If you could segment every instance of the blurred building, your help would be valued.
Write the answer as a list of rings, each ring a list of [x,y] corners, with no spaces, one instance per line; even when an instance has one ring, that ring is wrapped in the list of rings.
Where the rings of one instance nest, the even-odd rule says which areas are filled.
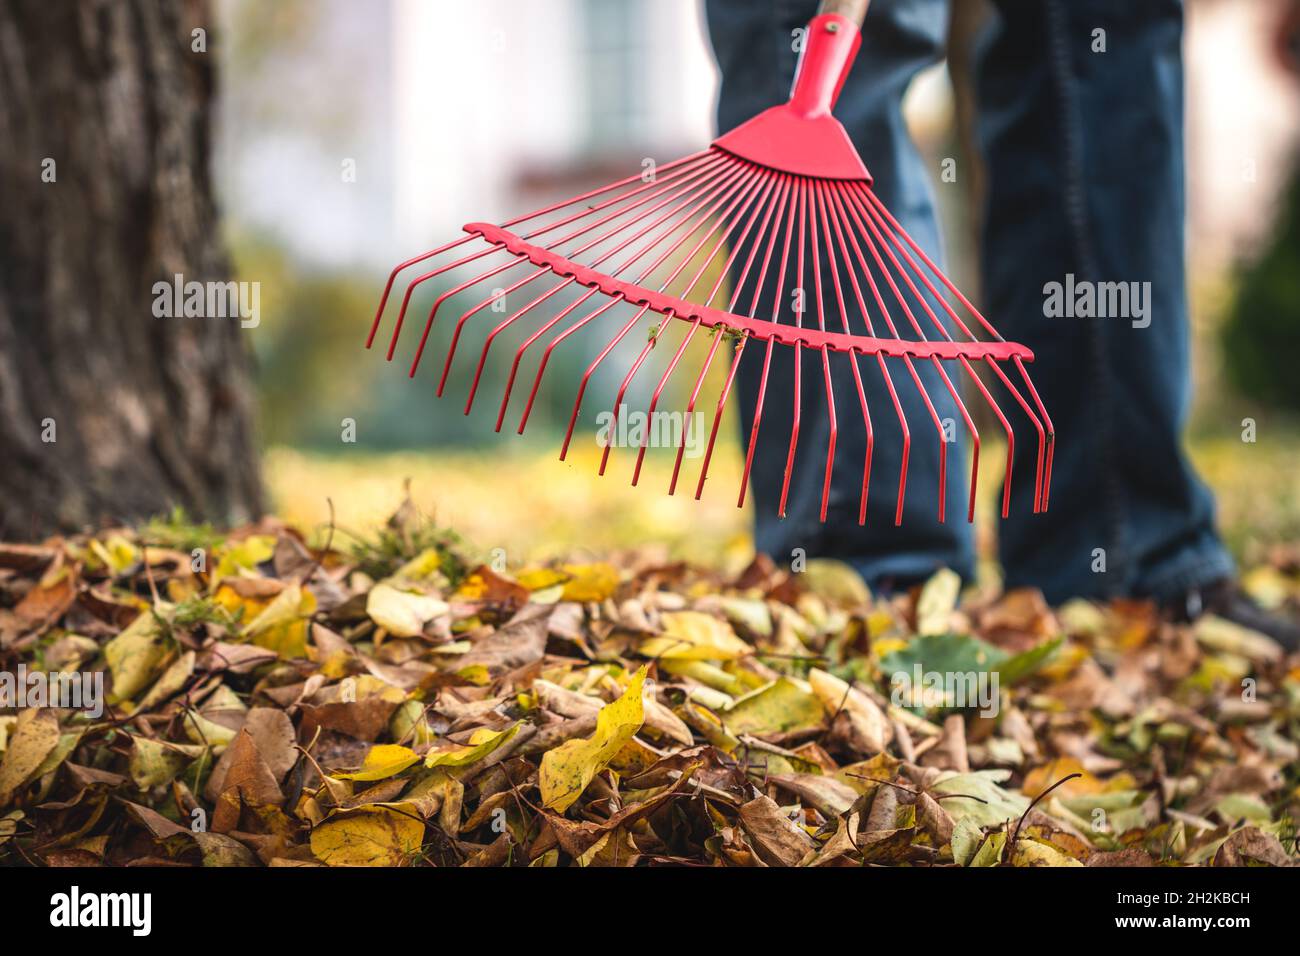
[[[427,245],[471,219],[499,220],[636,170],[643,156],[663,161],[701,147],[711,137],[716,78],[698,0],[338,0],[218,0],[223,93],[218,170],[228,212],[238,226],[270,232],[310,262],[383,264]],[[1187,54],[1190,228],[1194,255],[1211,267],[1223,266],[1268,230],[1271,208],[1290,168],[1300,128],[1300,90],[1274,54],[1277,23],[1288,0],[1189,0]],[[909,114],[924,141],[952,118],[942,70],[929,71],[911,98]],[[355,162],[355,182],[343,176],[346,161]]]
[[[359,262],[383,265],[447,237],[467,221],[502,219],[639,170],[644,156],[662,162],[705,146],[711,137],[716,78],[697,0],[476,0],[472,4],[425,0],[285,0],[275,3],[220,0],[223,54],[220,169],[228,211],[239,225],[272,232],[303,257],[324,263]],[[348,159],[355,160],[355,182],[344,177]]]

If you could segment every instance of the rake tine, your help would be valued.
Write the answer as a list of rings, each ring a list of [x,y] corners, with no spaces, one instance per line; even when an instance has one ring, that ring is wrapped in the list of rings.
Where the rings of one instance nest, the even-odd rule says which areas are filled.
[[[669,314],[655,331],[647,337],[647,341],[645,345],[623,379],[617,393],[613,408],[611,426],[611,438],[619,423],[626,393],[634,376],[644,362],[649,353],[656,345],[665,325],[673,315]],[[612,442],[607,442],[602,453],[598,474],[604,476],[612,446]]]
[[[642,307],[622,328],[605,348],[588,367],[581,380],[561,450],[560,461],[565,459],[585,391],[595,370],[632,328],[649,310],[649,305]],[[529,409],[533,399],[530,395]]]
[[[500,430],[520,362],[525,351],[561,320],[599,291],[593,288],[574,303],[567,307],[526,340],[517,350],[507,382],[495,429]],[[518,430],[519,435],[523,433],[551,353],[567,337],[603,313],[619,300],[613,299],[605,306],[590,314],[550,343],[543,353]],[[598,265],[670,218],[692,199],[688,199],[596,259],[593,265]],[[664,238],[669,237],[678,226],[674,224],[612,272],[617,276],[652,249]],[[724,180],[683,215],[682,220],[689,219],[693,212],[723,189],[729,180]],[[509,320],[489,335],[479,362],[479,375],[486,360],[487,352],[497,331],[509,324]],[[666,258],[665,254],[643,272],[637,281],[641,281]]]
[[[573,198],[563,200],[539,210],[534,211],[503,223],[503,227],[512,227],[558,210],[582,203],[597,196],[640,182],[643,186],[584,210],[577,218],[636,194],[646,188],[681,177],[691,170],[692,162],[696,170],[717,162],[719,158],[716,150],[706,149],[658,167],[658,174],[653,182],[645,183],[643,172],[633,174],[617,182],[596,188]],[[535,236],[573,219],[560,221],[529,233],[528,236]],[[672,175],[663,175],[671,170]]]
[[[742,292],[759,247],[775,212],[778,218],[768,240],[768,247],[751,302],[749,317],[753,318],[764,278],[780,223],[782,204],[789,186],[789,177],[780,173],[773,181],[779,183],[772,196],[758,233],[755,237],[745,264],[733,290],[727,310],[733,312]],[[724,409],[736,376],[743,351],[748,340],[748,331],[741,338],[717,404],[708,443],[696,489],[695,499],[700,499]]]
[[[921,269],[873,206],[868,208],[869,220],[879,229],[873,229],[878,235],[883,233],[903,256],[921,282],[966,336],[975,342],[973,334]],[[973,521],[976,501],[981,441],[978,430],[964,402],[939,364],[938,359],[931,357],[958,406],[972,439],[973,451],[968,508],[968,521]],[[936,328],[946,340],[952,341],[952,337],[912,281],[906,270],[902,269],[886,244],[885,249]],[[1009,427],[988,390],[974,373],[963,355],[959,361],[1008,429]]]
[[[796,341],[794,348],[794,370],[792,424],[791,435],[783,477],[782,490],[778,512],[784,519],[801,421],[801,342]],[[805,307],[803,283],[804,271],[804,243],[806,223],[806,182],[801,178],[799,182],[799,232],[796,275],[797,283],[795,287],[797,308],[793,309],[797,327],[802,327],[802,318]]]
[[[371,347],[397,275],[405,269],[457,247],[470,240],[474,236],[465,236],[450,243],[399,264],[390,274],[366,342],[366,348]],[[508,221],[502,225],[510,227],[584,201],[595,196],[621,188],[641,179],[641,173],[628,178]],[[671,181],[691,171],[689,164],[694,160],[703,160],[696,164],[696,173],[725,161],[714,150],[705,150],[660,167],[660,173],[673,169],[672,176],[657,176],[657,182],[663,183]],[[493,250],[485,250],[477,255],[459,260],[451,265],[423,275],[408,286],[387,358],[391,361],[403,317],[414,287],[443,272],[477,258]],[[533,237],[588,215],[597,210],[626,199],[656,184],[651,183],[575,214],[528,234]]]
[[[534,238],[565,225],[587,217],[605,208],[649,190],[649,195],[553,242],[547,248],[553,248],[623,215],[664,193],[679,189],[702,176],[709,180],[732,168],[741,168],[744,164],[724,158],[716,158],[700,164],[697,168],[682,170],[667,178],[667,182],[647,184],[624,195],[618,196],[528,233],[525,238]],[[387,359],[392,359],[412,294],[417,286],[449,270],[478,259],[501,247],[493,243],[492,247],[420,276],[408,285],[390,343]],[[448,296],[468,286],[461,286],[439,299],[435,304],[425,328],[417,355],[410,372],[413,377],[438,308]],[[563,208],[573,203],[567,202],[550,209]],[[608,190],[598,190],[592,196]],[[684,177],[681,182],[675,182],[679,177]],[[673,201],[669,198],[660,205]]]
[[[930,269],[945,285],[981,322],[985,328],[998,335],[967,299],[934,265],[914,241],[901,228],[876,197],[868,192],[877,220],[893,224],[896,230],[890,234],[894,244],[904,256],[923,283],[963,333],[974,342],[976,338],[960,316],[947,302],[896,238],[900,233],[906,242],[925,262]],[[991,393],[964,356],[960,361],[997,417],[1007,437],[1008,455],[1004,479],[1003,501],[1001,513],[1004,518],[1009,515],[1010,487],[1013,475],[1014,447],[1014,434],[1009,422]],[[1032,384],[1021,364],[1020,370],[1032,390]],[[975,481],[972,477],[972,510],[973,505]],[[1048,466],[1050,471],[1051,446],[1049,443]],[[976,453],[978,456],[978,436],[976,435]],[[936,317],[931,313],[931,318],[939,325]]]
[[[711,305],[721,287],[724,278],[728,275],[754,224],[765,207],[770,218],[772,207],[768,200],[774,196],[778,180],[774,177],[764,177],[766,182],[743,229],[732,246],[731,251],[718,276],[704,304]],[[674,494],[680,471],[686,440],[686,428],[693,419],[696,404],[702,385],[716,353],[726,333],[726,329],[714,328],[714,341],[696,380],[685,414],[682,442],[678,448],[668,492],[670,496]],[[727,308],[730,312],[743,284],[745,273],[742,274]],[[751,250],[746,267],[746,273],[756,251],[756,246]]]
[[[743,507],[759,431],[773,352],[774,340],[769,337],[765,354],[762,376],[755,404],[755,412],[743,470],[737,507]],[[772,235],[773,240],[780,225],[781,216],[785,216],[785,226],[783,247],[773,303],[773,322],[779,321],[782,297],[795,216],[797,186],[785,190],[790,199],[788,210],[783,206]],[[771,255],[772,248],[770,244],[754,295],[754,303],[751,307],[751,316],[755,310]],[[794,180],[788,180],[787,185],[791,184]]]
[[[732,190],[736,195],[711,228],[702,235],[692,250],[688,253],[661,287],[661,291],[670,287],[677,277],[692,260],[712,235],[722,229],[713,249],[696,271],[694,276],[684,289],[683,295],[689,294],[707,270],[709,264],[721,249],[734,223],[728,224],[728,218],[738,205],[743,209],[742,203],[762,180],[754,178],[758,171],[756,166],[752,173]],[[649,352],[657,344],[661,329],[652,336],[624,380],[615,403],[613,423],[617,425],[621,413],[622,399],[631,380]],[[667,380],[699,323],[697,319],[660,382],[654,396],[656,403]],[[700,223],[683,236],[673,248],[681,247],[707,220],[707,215]],[[602,455],[599,474],[604,474],[612,445],[607,444]],[[640,465],[645,449],[644,444],[639,454],[633,482],[639,477]],[[709,214],[726,200],[725,195],[715,203]],[[673,313],[665,315],[665,324]],[[653,403],[650,412],[654,411]]]
[[[698,182],[693,187],[683,190],[676,195],[665,199],[609,232],[589,241],[572,254],[576,256],[652,215],[660,209],[675,202],[678,204],[652,223],[624,240],[620,244],[596,259],[593,265],[598,265],[678,212],[684,206],[688,205],[697,191],[707,190],[708,186]],[[570,277],[506,319],[491,332],[484,344],[466,406],[466,415],[470,411],[491,345],[497,334],[528,311],[569,285],[575,280]],[[455,330],[438,390],[438,396],[442,394],[463,326],[468,318],[491,302],[494,298],[489,298],[462,316]],[[550,322],[547,327],[551,327],[580,303],[590,298],[597,290],[592,290]],[[504,291],[507,294],[549,270],[544,268]],[[722,181],[713,187],[715,193],[721,190],[737,176],[742,175],[739,169],[734,175],[721,177]],[[499,413],[497,431],[504,415],[504,409]],[[518,353],[514,366],[515,370],[523,353]],[[704,183],[710,183],[714,176],[705,177]],[[504,400],[508,403],[509,387]],[[534,335],[526,345],[536,340]],[[617,215],[625,214],[628,210],[622,210]],[[513,371],[509,383],[513,385]],[[571,236],[556,242],[567,241]],[[654,194],[642,202],[648,201]]]
[[[712,159],[692,169],[680,171],[672,176],[646,184],[623,195],[613,197],[605,201],[525,234],[522,238],[530,240],[550,232],[560,227],[580,220],[640,194],[649,191],[648,195],[604,217],[593,225],[574,232],[562,239],[553,241],[547,248],[553,248],[587,231],[641,206],[666,192],[677,190],[702,176],[707,180],[724,174],[727,170],[737,168],[741,163],[730,157]]]
[[[744,206],[730,223],[724,233],[724,239],[738,224],[744,213],[744,209],[752,205],[752,209],[746,222],[735,242],[731,244],[731,250],[703,304],[707,306],[711,306],[736,259],[759,214],[764,208],[773,192],[776,182],[775,178],[761,177],[750,187],[751,192],[766,180],[766,184],[762,189],[745,199]],[[711,253],[688,289],[693,287],[721,248],[721,242]],[[751,250],[750,261],[754,255]],[[723,216],[731,214],[730,210]],[[731,300],[734,304],[735,294]]]
[[[1043,426],[1020,392],[1006,375],[996,361],[986,355],[985,360],[1015,399],[1032,422],[1038,434],[1039,440],[1036,467],[1034,505],[1033,510],[1035,514],[1040,513],[1041,509],[1041,498],[1045,453],[1045,436]]]
[[[718,400],[708,442],[696,488],[695,499],[699,500],[702,496],[703,487],[706,479],[724,408],[733,385],[743,351],[748,341],[748,334],[741,338]],[[675,469],[674,482],[677,477]]]
[[[637,320],[649,309],[648,304],[623,328],[589,368],[581,381],[560,457],[564,459],[588,381],[595,368],[630,330]],[[600,309],[581,320],[552,341],[543,354],[518,430],[521,435],[526,424],[551,352],[570,335],[606,310]],[[657,258],[636,281],[641,282],[673,254],[708,218],[711,214],[737,187],[732,185],[700,218],[695,224]],[[639,259],[664,239],[671,236],[680,227],[675,224],[621,266],[620,271]],[[684,221],[689,221],[696,211],[726,187],[729,179],[700,200],[680,218]],[[673,281],[689,260],[689,255],[676,269],[661,289]],[[742,179],[741,184],[752,178],[753,171],[750,176]]]
[[[897,416],[902,434],[902,452],[894,526],[900,526],[905,502],[906,480],[910,458],[911,434],[907,420],[883,355],[877,352],[876,358]],[[832,194],[839,218],[874,298],[890,331],[897,337],[890,314],[860,247],[846,211],[849,207],[837,190]],[[869,335],[875,336],[874,326],[859,292],[859,299],[865,324]],[[851,262],[845,262],[850,274],[854,275]],[[855,277],[854,282],[855,291],[858,287]]]
[[[1023,379],[1045,424],[1047,432],[1046,437],[1047,446],[1046,461],[1042,482],[1042,511],[1047,511],[1055,442],[1054,427],[1037,391],[1026,371],[1020,358],[1016,356],[1013,360]]]
[[[569,253],[565,254],[567,258],[573,258],[610,239],[639,222],[649,217],[664,207],[676,202],[678,209],[690,202],[692,196],[715,185],[719,187],[729,184],[747,172],[748,166],[742,163],[721,164],[703,173],[692,176],[680,183],[654,192],[635,203],[609,214],[596,222],[550,243],[543,248],[554,251],[560,246],[599,227],[626,215],[666,193],[676,192],[661,199],[647,209],[643,209],[633,218],[617,225]],[[642,229],[641,236],[653,226]]]
[[[901,426],[903,439],[898,495],[896,505],[895,526],[901,525],[908,468],[909,464],[911,439],[909,427],[893,382],[886,369],[886,364],[883,356],[878,354],[876,359],[885,376],[886,386],[894,405]]]
[[[540,268],[506,288],[486,298],[461,315],[455,326],[436,393],[438,397],[442,396],[461,333],[468,319],[490,305],[500,297],[504,297],[550,272],[548,268]],[[415,371],[412,367],[412,377]]]
[[[490,247],[469,256],[464,257],[440,268],[432,270],[417,277],[408,284],[399,312],[390,342],[386,357],[387,362],[392,360],[410,301],[416,287],[433,278],[460,266],[484,257],[503,248],[499,243],[492,243]]]
[[[826,234],[826,248],[843,331],[850,334],[847,309],[840,280],[834,245],[831,241],[830,226],[834,226],[836,236],[860,306],[865,314],[865,305],[848,261],[848,253],[838,219],[829,215],[826,198],[827,186],[823,183],[818,184],[818,196],[824,230]],[[859,525],[865,524],[866,506],[871,460],[874,443],[874,436],[864,388],[855,353],[850,352],[847,356],[851,366],[864,422],[867,446],[863,475],[862,491],[860,496]]]
[[[891,263],[902,278],[944,340],[953,341],[951,336],[913,281],[910,274],[899,262],[890,246],[895,246],[937,301],[946,306],[943,298],[921,271],[902,244],[873,214],[871,207],[861,207],[867,215],[867,224]],[[973,452],[968,504],[968,522],[974,520],[980,449],[980,436],[969,410],[937,357],[932,356],[931,361],[957,406],[972,440]],[[927,340],[911,310],[904,304],[904,309],[921,339]],[[969,331],[958,318],[957,323],[969,336]],[[940,508],[940,521],[943,521],[943,504]],[[941,491],[945,480],[941,475]],[[946,447],[947,440],[944,434],[943,439]]]
[[[690,190],[684,190],[676,196],[662,201],[649,209],[644,211],[630,221],[619,226],[610,232],[589,241],[571,254],[575,256],[610,238],[651,215],[659,209],[680,198],[683,193],[689,197],[658,220],[625,240],[593,261],[593,267],[600,264],[671,216],[690,201]],[[477,385],[486,361],[487,353],[493,340],[499,332],[529,310],[552,296],[576,280],[569,278],[508,318],[489,334],[479,361],[478,368],[466,407],[467,415],[472,404]],[[456,328],[448,353],[437,394],[442,395],[445,384],[463,325],[468,318],[489,304],[494,300],[495,296],[489,298],[462,316]],[[505,290],[502,294],[508,294],[550,270],[543,268]],[[613,216],[608,217],[597,225],[630,211],[630,207]],[[594,291],[579,301],[585,301]],[[626,265],[613,273],[617,275]],[[572,237],[557,241],[561,243]],[[707,182],[712,177],[705,177]]]
[[[820,520],[824,522],[827,514],[838,431],[837,418],[831,374],[828,346],[823,345],[821,350],[829,427],[828,445],[820,513]],[[824,230],[826,225],[820,199],[820,191],[814,186],[814,199],[819,200],[812,205],[811,216],[815,223],[810,228],[810,234],[818,324],[819,329],[825,333],[826,328],[821,278],[817,222],[820,218]],[[828,242],[828,255],[830,250]]]
[[[469,415],[484,370],[489,351],[495,339],[503,330],[540,304],[575,282],[571,276],[535,298],[523,307],[510,315],[490,331],[486,337],[479,359],[468,395],[464,414]],[[575,302],[571,308],[579,305],[595,294],[595,290],[591,290]],[[543,327],[548,327],[561,319],[565,313],[562,313]],[[496,430],[500,431],[500,424],[504,414],[503,409],[498,418]],[[510,377],[513,382],[513,372],[518,366],[517,358]],[[447,364],[450,365],[450,351]]]
[[[506,409],[510,403],[510,394],[514,384],[516,374],[519,370],[519,364],[524,355],[525,351],[547,332],[583,303],[590,299],[599,290],[591,289],[584,294],[577,302],[570,304],[561,312],[526,339],[515,353],[515,359],[511,365],[510,374],[506,382],[506,392],[503,396],[497,418],[497,426],[494,430],[500,432],[500,426],[506,415]],[[528,312],[566,287],[572,284],[573,278],[569,277],[564,282],[536,298],[526,306],[509,317],[488,333],[484,343],[484,348],[478,358],[478,366],[474,374],[473,384],[469,390],[469,397],[465,405],[465,414],[469,415],[469,409],[473,406],[474,396],[478,389],[478,382],[482,376],[487,359],[487,353],[491,348],[491,344],[502,330]],[[609,251],[606,252],[593,261],[593,266],[601,264],[638,239],[670,217],[686,203],[681,203],[681,206],[672,209],[659,219],[627,238]],[[646,250],[642,250],[638,255],[629,260],[611,273],[616,276],[641,256],[645,254]],[[624,230],[657,209],[667,204],[668,200],[660,204],[631,222],[619,227]],[[546,359],[551,357],[548,349],[538,368],[538,381],[541,380],[541,373],[546,369]],[[599,242],[603,241],[603,237],[581,248],[575,253],[584,251]],[[588,319],[594,319],[595,315],[599,315],[615,303],[611,302]],[[447,356],[447,364],[450,368],[451,360],[451,352],[455,352],[455,338],[451,350]],[[536,395],[538,386],[534,385],[532,394]],[[522,422],[519,428],[521,434],[524,430],[524,425]],[[446,368],[443,372],[443,381],[446,381]],[[439,385],[438,394],[442,395],[442,389]],[[529,406],[532,406],[532,401],[529,401]],[[526,411],[524,420],[526,421]],[[715,188],[720,189],[720,186]]]
[[[715,233],[722,230],[715,245],[681,293],[681,297],[688,296],[707,270],[708,265],[723,247],[726,237],[736,223],[728,218],[739,205],[743,210],[752,199],[753,190],[763,179],[756,177],[758,170],[756,169],[732,191],[735,195],[730,199],[730,203],[709,229],[700,238],[660,287],[659,291],[665,292]],[[706,223],[711,215],[729,196],[724,196],[717,200],[709,211],[693,229],[680,239],[670,252],[681,246],[697,230]]]
[[[752,427],[743,470],[737,507],[743,507],[758,434],[761,421],[771,363],[774,341],[768,338],[764,359],[763,372],[756,400],[754,421]]]
[[[627,222],[618,225],[566,256],[572,257],[616,235],[667,205],[711,184],[730,182],[747,170],[747,165],[742,162],[719,163],[701,170],[676,183],[655,190],[636,202],[615,210],[593,223],[547,244],[544,248],[554,250],[566,243],[590,232],[598,227],[619,219],[657,199],[658,201]]]
[[[459,246],[473,239],[473,235],[466,235],[461,238],[430,251],[402,262],[391,271],[385,286],[375,316],[366,341],[366,348],[370,349],[378,329],[389,297],[397,276],[402,271],[409,267],[434,257]]]
[[[1010,491],[1013,475],[1014,453],[1014,432],[1004,413],[980,377],[964,356],[959,360],[997,417],[1007,437],[1008,449],[1004,479],[1001,515],[1004,519],[1009,515]]]
[[[694,418],[695,408],[702,385],[725,334],[723,330],[715,328],[713,341],[697,378],[685,411],[683,421],[682,439],[678,447],[668,491],[669,496],[674,495],[682,462],[689,429]]]
[[[528,262],[527,258],[521,255],[517,255],[514,260],[477,277],[465,281],[440,295],[435,301],[431,308],[410,369],[409,377],[414,377],[438,312],[442,305],[451,297],[472,286],[484,281],[518,265]]]
[[[647,425],[638,454],[631,483],[634,487],[638,482],[648,443],[658,402],[669,379],[700,326],[698,317],[690,326],[681,344],[663,373],[649,405],[647,415]]]
[[[1043,425],[994,361],[985,357],[989,363],[1033,422],[1039,436],[1038,465],[1036,469],[1034,513],[1045,510],[1045,482],[1050,479],[1051,450],[1054,445],[1054,432],[1048,418],[1048,435],[1044,435]],[[935,265],[913,239],[907,234],[879,200],[868,191],[863,191],[879,214],[889,222],[930,270],[977,320],[985,330],[997,340],[1002,341],[1002,337],[969,300]],[[1015,358],[1015,363],[1032,394],[1040,412],[1047,418],[1045,409],[1019,358]],[[974,338],[955,313],[951,313],[968,336]],[[1004,490],[1004,518],[1008,509],[1008,492]],[[1013,441],[1009,426],[1003,421],[1008,433],[1009,444]],[[1046,454],[1047,463],[1044,467],[1044,443],[1048,446]],[[1011,484],[1009,467],[1006,485]]]
[[[500,431],[507,409],[512,389],[522,357],[528,348],[562,320],[595,295],[598,290],[592,289],[546,323],[524,341],[516,351],[507,380],[496,424],[495,431]],[[540,362],[534,385],[529,397],[526,409],[517,434],[522,434],[530,410],[551,352],[555,345],[566,336],[562,335],[544,352]],[[622,298],[610,298],[607,302],[564,334],[569,334],[610,309],[620,302]],[[480,360],[480,370],[486,357],[487,345]]]
[[[892,293],[921,341],[929,341],[880,254],[881,246],[908,283],[909,288],[925,303],[900,266],[871,223],[864,224],[858,213],[865,212],[856,197],[850,192],[848,208],[854,220],[863,231],[863,239]],[[930,415],[939,437],[938,521],[943,524],[946,519],[946,479],[948,451],[948,443],[942,422],[933,403],[924,386],[910,356],[904,356],[904,363]],[[943,369],[936,360],[936,365],[951,394],[956,398],[956,392]],[[887,312],[885,320],[892,334],[902,340]],[[962,406],[963,416],[969,423],[969,416]]]
[[[930,414],[939,436],[939,448],[938,521],[944,524],[946,508],[946,470],[948,445],[941,421],[931,400],[910,357],[904,357],[904,362],[910,375]]]
[[[977,320],[988,334],[997,341],[1005,340],[969,300],[934,263],[914,239],[907,233],[879,199],[869,190],[862,190],[864,194],[879,213],[903,239],[911,249],[948,290]],[[954,313],[955,318],[965,334],[973,340],[975,337]]]

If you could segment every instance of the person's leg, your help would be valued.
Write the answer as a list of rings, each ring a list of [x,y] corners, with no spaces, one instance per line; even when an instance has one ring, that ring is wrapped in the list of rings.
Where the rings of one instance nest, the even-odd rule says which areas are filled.
[[[1031,515],[1034,442],[1018,442],[1011,517],[1000,525],[999,544],[1008,586],[1039,586],[1053,603],[1074,596],[1149,595],[1164,600],[1232,573],[1232,563],[1215,532],[1212,497],[1190,467],[1180,444],[1189,397],[1189,321],[1185,290],[1182,71],[1183,5],[1177,0],[997,0],[997,20],[982,51],[977,85],[980,136],[989,171],[983,245],[984,298],[989,319],[1005,335],[1032,347],[1037,358],[1029,369],[1055,426],[1057,444],[1048,514]],[[1049,317],[1074,281],[1076,314],[1088,310],[1086,282],[1109,306],[1117,282],[1142,295],[1120,317]]]
[[[939,416],[957,422],[958,440],[949,444],[945,524],[937,522],[940,436],[904,365],[890,363],[890,374],[906,416],[912,440],[901,527],[894,527],[902,449],[901,430],[884,380],[874,359],[858,360],[875,437],[865,525],[858,525],[866,440],[851,364],[844,355],[831,358],[833,393],[839,428],[826,523],[819,520],[830,430],[821,354],[805,349],[801,372],[799,431],[785,520],[778,516],[793,421],[794,365],[792,348],[776,346],[773,355],[749,486],[756,514],[756,547],[780,562],[789,562],[795,548],[811,556],[835,557],[853,564],[869,582],[911,582],[944,565],[969,578],[973,572],[972,536],[966,520],[966,455],[960,415],[933,367],[917,367]],[[901,112],[902,97],[914,74],[941,56],[947,23],[947,0],[874,0],[863,31],[863,44],[835,109],[875,179],[874,191],[919,244],[938,260],[940,239],[929,178],[909,136]],[[816,14],[816,0],[707,0],[710,35],[723,76],[717,112],[722,132],[787,99],[797,60],[793,33]],[[739,402],[743,438],[748,442],[763,371],[765,347],[747,347],[731,401]],[[775,266],[755,315],[771,318]],[[812,321],[811,267],[805,273],[808,321]],[[854,332],[866,331],[856,310],[850,318]],[[822,283],[830,297],[831,277],[823,260]],[[786,299],[795,283],[791,269],[781,298]]]

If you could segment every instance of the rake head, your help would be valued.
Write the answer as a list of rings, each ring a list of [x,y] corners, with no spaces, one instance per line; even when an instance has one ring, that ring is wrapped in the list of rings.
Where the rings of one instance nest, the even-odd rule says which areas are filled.
[[[1054,433],[1050,419],[1025,369],[1033,352],[1003,338],[939,269],[872,192],[872,178],[831,110],[861,41],[855,20],[825,9],[810,24],[791,99],[720,137],[704,151],[499,225],[477,222],[465,225],[465,237],[398,264],[388,279],[367,340],[372,347],[399,274],[421,265],[407,284],[386,351],[392,361],[414,292],[425,283],[469,266],[472,274],[438,294],[423,325],[410,367],[414,378],[439,311],[454,295],[498,286],[457,318],[436,391],[442,396],[462,334],[473,322],[486,331],[464,409],[470,414],[493,342],[518,322],[527,336],[515,350],[496,419],[498,432],[506,419],[521,362],[535,348],[536,369],[516,427],[523,434],[553,352],[582,331],[606,341],[578,383],[559,458],[565,459],[592,375],[641,321],[651,325],[645,344],[623,377],[611,409],[616,423],[629,388],[671,319],[685,324],[682,340],[657,380],[647,412],[652,417],[693,338],[711,339],[690,393],[685,415],[693,416],[707,375],[725,339],[736,342],[719,393],[694,495],[702,494],[719,427],[744,352],[761,349],[763,366],[737,504],[745,500],[775,349],[794,349],[794,405],[779,513],[784,514],[799,433],[802,352],[821,357],[829,428],[820,517],[826,519],[838,429],[831,363],[848,362],[866,437],[858,522],[865,522],[875,435],[860,362],[876,362],[904,443],[894,523],[901,523],[912,435],[899,390],[917,389],[940,445],[939,518],[945,520],[948,433],[916,368],[930,364],[958,409],[973,446],[967,520],[973,519],[980,453],[980,435],[958,387],[963,373],[1005,432],[1007,447],[1001,512],[1009,513],[1015,433],[992,391],[1004,391],[1038,434],[1033,511],[1048,507]],[[528,302],[494,323],[487,320],[504,297],[522,291]],[[686,448],[682,434],[668,491],[675,494]],[[645,430],[631,481],[637,485],[651,433]],[[612,310],[622,303],[632,315],[622,322]],[[611,452],[607,442],[599,466],[603,475]],[[771,314],[757,315],[762,296]]]

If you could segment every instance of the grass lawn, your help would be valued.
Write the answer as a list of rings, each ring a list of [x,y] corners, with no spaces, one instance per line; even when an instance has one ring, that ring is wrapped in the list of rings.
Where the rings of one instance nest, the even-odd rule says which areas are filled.
[[[274,447],[266,456],[266,473],[276,514],[299,527],[325,527],[331,500],[339,529],[362,534],[386,518],[401,499],[403,483],[409,477],[415,503],[486,553],[505,547],[510,562],[634,547],[660,549],[664,556],[727,566],[749,559],[751,510],[734,505],[742,461],[736,443],[718,445],[702,500],[692,498],[699,462],[685,462],[677,495],[666,495],[673,462],[671,454],[648,454],[639,487],[629,487],[633,455],[614,453],[606,476],[597,476],[598,450],[575,448],[563,463],[551,446],[522,446],[503,441],[476,449],[376,454],[354,451],[333,454]],[[1258,562],[1273,543],[1300,541],[1300,434],[1289,432],[1246,445],[1236,434],[1198,437],[1192,444],[1193,460],[1218,495],[1221,526],[1233,551],[1247,563]],[[984,520],[995,513],[997,481],[981,482],[979,511]],[[980,520],[979,547],[985,559],[993,553],[995,522]],[[988,442],[986,461],[997,462],[1003,450]],[[1069,507],[1065,498],[1053,497],[1053,507]]]

